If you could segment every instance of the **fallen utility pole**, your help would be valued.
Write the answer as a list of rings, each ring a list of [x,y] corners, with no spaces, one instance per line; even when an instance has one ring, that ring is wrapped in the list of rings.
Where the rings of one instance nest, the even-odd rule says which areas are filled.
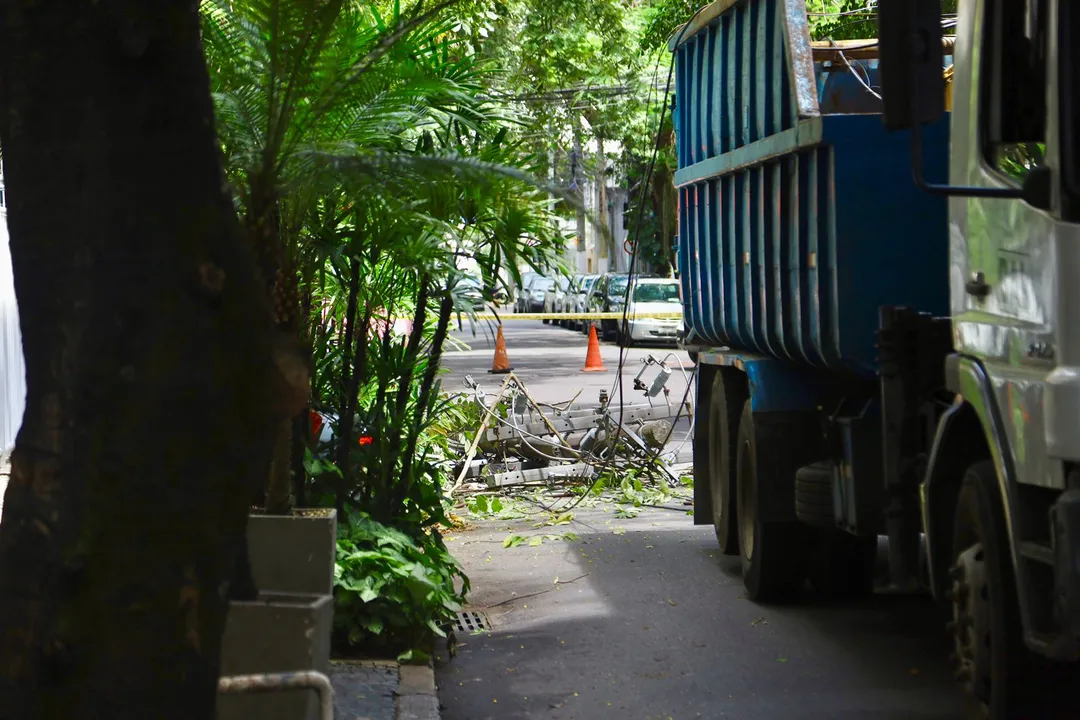
[[[450,494],[460,491],[467,479],[480,480],[489,488],[591,479],[602,469],[646,465],[661,472],[673,487],[680,479],[660,455],[680,415],[692,416],[690,404],[673,404],[666,384],[672,370],[650,355],[634,382],[634,388],[645,395],[647,403],[612,407],[608,394],[602,390],[597,407],[584,407],[573,403],[541,404],[534,399],[523,382],[512,371],[508,374],[499,391],[490,401],[479,384],[469,375],[464,384],[473,391],[474,400],[484,412]],[[658,373],[651,383],[642,382],[642,376],[650,366],[658,367]],[[663,403],[655,401],[662,394]]]

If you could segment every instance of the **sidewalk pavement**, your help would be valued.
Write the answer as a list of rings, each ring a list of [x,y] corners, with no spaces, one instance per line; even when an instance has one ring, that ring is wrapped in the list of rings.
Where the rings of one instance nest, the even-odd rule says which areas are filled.
[[[436,693],[434,673],[430,666],[401,665],[392,661],[332,661],[330,672],[334,693],[335,720],[440,720],[439,702]]]

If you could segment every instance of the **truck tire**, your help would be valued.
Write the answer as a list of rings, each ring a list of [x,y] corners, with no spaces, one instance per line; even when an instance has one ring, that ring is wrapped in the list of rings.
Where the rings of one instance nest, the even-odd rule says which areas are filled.
[[[1008,545],[1008,538],[995,468],[991,460],[983,460],[967,468],[957,501],[953,548],[954,565],[950,571],[952,586],[945,594],[952,607],[953,619],[949,626],[954,648],[954,670],[975,709],[975,714],[990,718],[1017,718],[1028,703],[1020,698],[1027,652],[1022,637],[1016,586]]]
[[[795,478],[795,502],[796,514],[801,522],[818,528],[831,529],[836,527],[836,523],[833,502],[833,477],[834,465],[828,461],[814,463],[798,468]]]
[[[735,556],[739,551],[737,514],[735,505],[736,495],[736,452],[739,429],[739,420],[748,395],[746,380],[740,371],[729,368],[717,367],[713,373],[711,387],[702,389],[709,394],[707,406],[699,412],[699,419],[707,420],[704,424],[706,440],[704,457],[705,471],[702,475],[709,488],[711,500],[712,522],[721,551],[725,554]]]
[[[746,400],[738,426],[737,445],[737,517],[739,529],[739,542],[744,584],[750,600],[764,602],[784,600],[796,594],[803,584],[803,543],[804,527],[798,522],[765,522],[758,511],[767,505],[772,483],[770,479],[758,475],[758,468],[769,465],[759,461],[762,453],[783,453],[783,447],[759,448],[757,444],[751,402]]]

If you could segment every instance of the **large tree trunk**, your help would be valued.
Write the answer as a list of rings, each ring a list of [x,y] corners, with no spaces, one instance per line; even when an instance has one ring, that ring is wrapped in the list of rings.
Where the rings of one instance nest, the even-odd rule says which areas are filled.
[[[270,308],[224,187],[195,0],[36,2],[0,3],[0,133],[10,205],[8,218],[27,369],[28,396],[0,526],[0,718],[196,719],[213,718],[220,650],[233,559],[243,540],[252,488],[264,479],[275,421],[300,408],[295,398],[277,394],[273,383],[307,387],[303,364],[284,350],[276,351]]]
[[[277,192],[271,181],[273,160],[267,159],[265,170],[252,176],[251,198],[246,221],[248,236],[255,250],[258,265],[266,282],[266,289],[273,311],[274,325],[278,332],[299,339],[299,294],[295,270],[282,236],[281,210]],[[257,487],[252,498],[264,497],[266,513],[274,515],[289,515],[295,505],[292,490],[292,447],[294,424],[288,417],[279,421],[276,431],[276,439],[265,482],[265,493],[260,493]]]

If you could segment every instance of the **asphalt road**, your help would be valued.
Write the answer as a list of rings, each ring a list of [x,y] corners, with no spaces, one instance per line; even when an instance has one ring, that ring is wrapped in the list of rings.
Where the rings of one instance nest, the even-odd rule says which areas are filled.
[[[824,604],[809,594],[794,606],[764,606],[745,600],[738,560],[720,554],[710,527],[693,527],[686,502],[675,498],[665,509],[647,509],[635,518],[620,518],[611,504],[575,509],[573,524],[538,528],[537,516],[515,520],[480,520],[447,539],[472,581],[471,608],[486,613],[491,631],[460,637],[456,657],[439,656],[437,675],[444,720],[551,718],[558,720],[729,718],[740,720],[820,719],[883,720],[942,720],[962,717],[963,703],[948,668],[944,621],[926,597],[877,595],[863,601]],[[548,401],[568,399],[580,387],[593,394],[612,383],[619,349],[606,344],[603,351],[607,374],[582,374],[586,343],[580,334],[524,321],[505,324],[509,358],[530,389]],[[489,382],[490,348],[479,338],[471,351],[447,357],[451,378],[472,377]],[[502,546],[510,534],[542,537],[539,545]],[[629,362],[624,370],[629,381],[640,367]],[[636,361],[650,351],[634,349],[628,355]],[[672,377],[672,394],[686,388]]]
[[[600,346],[605,372],[583,372],[589,339],[581,332],[543,324],[536,320],[514,321],[510,315],[503,326],[509,361],[515,373],[527,386],[534,397],[543,402],[557,402],[570,399],[581,389],[578,403],[597,404],[601,388],[612,391],[622,355],[622,373],[624,380],[624,403],[646,403],[644,395],[632,390],[634,378],[642,368],[642,360],[652,355],[660,359],[667,358],[674,371],[668,385],[672,402],[679,403],[686,388],[686,381],[680,368],[684,365],[688,372],[694,368],[686,353],[669,346],[636,346],[624,351],[612,342],[601,342]],[[458,348],[445,354],[442,365],[450,371],[443,379],[444,390],[457,389],[466,375],[470,375],[493,393],[498,390],[503,377],[487,373],[492,367],[495,340],[493,324],[485,322],[472,326],[466,321],[462,329],[452,334],[451,343]],[[642,378],[651,381],[657,372],[651,367]]]

